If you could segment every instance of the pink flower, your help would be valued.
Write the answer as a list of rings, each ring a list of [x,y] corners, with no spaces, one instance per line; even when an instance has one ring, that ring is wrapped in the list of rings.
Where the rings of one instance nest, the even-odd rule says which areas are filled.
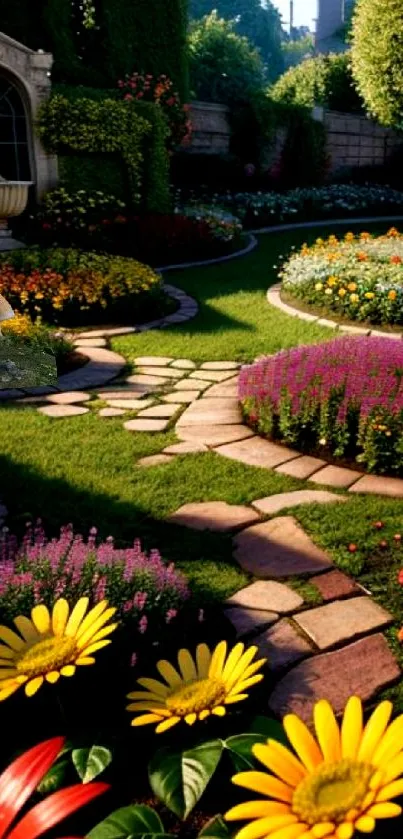
[[[146,632],[148,624],[148,620],[146,616],[144,615],[143,615],[139,622],[138,627],[140,633],[143,634]]]

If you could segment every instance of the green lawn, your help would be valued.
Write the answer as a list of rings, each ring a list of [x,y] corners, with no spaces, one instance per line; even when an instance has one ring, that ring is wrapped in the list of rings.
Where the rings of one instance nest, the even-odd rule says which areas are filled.
[[[198,601],[218,601],[243,585],[247,578],[232,561],[229,536],[194,532],[164,523],[164,518],[184,503],[208,500],[222,500],[232,503],[245,503],[262,496],[302,488],[307,484],[262,469],[247,467],[210,453],[177,458],[168,464],[145,469],[135,465],[140,457],[158,452],[176,439],[173,431],[163,434],[130,434],[123,429],[121,418],[104,420],[93,414],[58,421],[39,415],[32,407],[0,406],[0,491],[11,512],[10,526],[21,531],[27,517],[41,517],[50,533],[56,533],[61,525],[72,521],[77,529],[85,531],[95,524],[103,537],[113,534],[120,543],[127,544],[139,535],[147,548],[158,547],[165,557],[175,561],[188,573]],[[116,339],[113,346],[130,360],[140,355],[168,355],[200,361],[217,359],[251,361],[255,356],[299,343],[321,340],[333,334],[282,314],[266,304],[266,287],[276,281],[276,271],[272,266],[293,247],[320,234],[316,231],[259,237],[259,248],[244,258],[213,267],[169,273],[169,281],[182,287],[199,300],[201,310],[196,318],[183,326]],[[347,505],[314,506],[297,509],[296,515],[318,541],[326,547],[343,567],[353,559],[345,550],[349,542],[358,542],[371,519],[388,518],[397,530],[403,513],[403,502],[354,496]],[[357,566],[352,571],[363,573]]]

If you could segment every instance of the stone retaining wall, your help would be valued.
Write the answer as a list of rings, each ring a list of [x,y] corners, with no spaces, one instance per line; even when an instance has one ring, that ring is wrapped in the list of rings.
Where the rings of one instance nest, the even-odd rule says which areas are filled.
[[[327,145],[330,161],[330,175],[336,174],[359,167],[383,166],[398,147],[403,145],[403,134],[381,126],[367,117],[354,114],[326,110],[322,108],[314,108],[313,117],[325,125],[327,137]]]
[[[190,104],[190,110],[189,114],[192,125],[192,135],[190,144],[188,149],[189,153],[210,154],[228,154],[231,132],[229,121],[229,110],[225,105],[195,101]]]

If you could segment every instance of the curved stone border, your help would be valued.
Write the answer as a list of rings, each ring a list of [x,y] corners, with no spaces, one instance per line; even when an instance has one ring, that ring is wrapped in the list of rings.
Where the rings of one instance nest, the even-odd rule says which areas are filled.
[[[326,227],[330,225],[335,225],[337,226],[351,224],[353,225],[358,224],[403,221],[403,215],[398,215],[394,216],[389,216],[360,217],[339,219],[330,219],[307,222],[302,222],[282,224],[255,229],[251,230],[251,233],[257,235],[267,233],[272,233],[276,232],[309,229],[317,227]]]
[[[246,255],[256,248],[258,244],[257,238],[253,235],[255,231],[251,231],[246,237],[248,241],[246,246],[240,250],[234,252],[227,255],[206,260],[201,260],[192,262],[175,264],[158,268],[156,270],[162,273],[167,271],[206,266],[223,263]]]
[[[317,315],[310,314],[283,302],[281,298],[281,284],[276,284],[268,289],[266,297],[270,304],[284,313],[290,316],[341,332],[360,335],[381,337],[397,340],[403,339],[403,334],[399,332],[389,332],[379,329],[373,329],[350,325],[345,325],[331,319],[324,318]]]

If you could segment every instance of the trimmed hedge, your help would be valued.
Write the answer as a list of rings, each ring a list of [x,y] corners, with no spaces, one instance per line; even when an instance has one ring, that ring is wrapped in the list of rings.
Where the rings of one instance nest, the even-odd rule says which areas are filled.
[[[99,178],[102,173],[102,189],[105,190],[105,172],[110,191],[127,201],[129,187],[132,204],[137,205],[141,197],[148,212],[168,211],[170,207],[169,184],[169,160],[166,148],[167,124],[161,109],[151,103],[117,101],[115,91],[111,97],[108,91],[91,90],[86,88],[61,87],[41,108],[38,123],[38,130],[46,147],[61,156],[61,184],[71,191],[81,188],[96,189],[100,183]],[[127,173],[129,177],[128,187],[125,180]]]
[[[403,17],[401,0],[358,0],[353,19],[352,62],[353,75],[358,88],[369,110],[384,124],[403,128]]]
[[[354,112],[361,111],[363,103],[355,88],[351,67],[350,54],[338,54],[321,55],[304,60],[298,65],[289,69],[285,74],[280,77],[270,91],[270,95],[275,101],[290,105],[297,105],[311,108],[318,105],[345,112]]]

